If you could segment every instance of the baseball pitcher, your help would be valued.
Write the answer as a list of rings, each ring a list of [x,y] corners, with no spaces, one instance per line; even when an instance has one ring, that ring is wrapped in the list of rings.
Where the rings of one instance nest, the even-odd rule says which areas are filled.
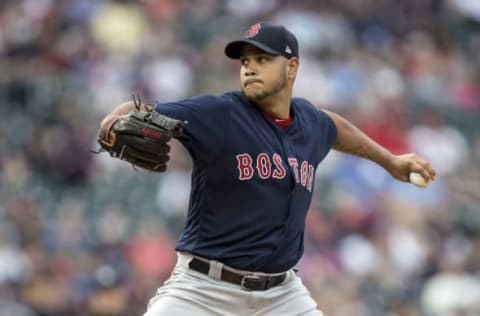
[[[178,260],[170,278],[162,285],[151,299],[144,316],[261,315],[323,315],[294,269],[302,254],[306,212],[311,202],[316,169],[331,149],[358,156],[375,162],[398,180],[407,182],[411,172],[419,173],[426,182],[434,180],[435,172],[428,162],[413,153],[394,155],[371,139],[345,119],[335,113],[315,108],[308,100],[292,96],[292,89],[300,64],[297,38],[283,26],[262,22],[251,26],[242,39],[228,43],[225,48],[226,57],[239,60],[240,90],[217,95],[202,95],[175,102],[159,103],[149,106],[138,101],[120,104],[102,120],[99,141],[101,146],[113,156],[152,171],[165,171],[168,160],[168,141],[173,137],[178,139],[189,152],[193,161],[192,187],[186,224],[176,247]]]

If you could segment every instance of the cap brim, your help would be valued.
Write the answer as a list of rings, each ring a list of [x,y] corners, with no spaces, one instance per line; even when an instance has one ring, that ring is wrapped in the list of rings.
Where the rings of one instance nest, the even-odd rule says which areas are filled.
[[[226,56],[232,59],[239,59],[241,55],[241,50],[242,46],[246,44],[250,44],[270,54],[275,55],[281,55],[280,53],[259,42],[251,40],[236,40],[238,41],[233,41],[229,43],[225,46],[225,51],[224,51]]]

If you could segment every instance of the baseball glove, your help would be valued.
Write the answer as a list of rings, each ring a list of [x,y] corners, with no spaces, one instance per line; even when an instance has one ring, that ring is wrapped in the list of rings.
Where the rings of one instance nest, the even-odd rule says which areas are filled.
[[[102,130],[97,140],[101,147],[99,151],[107,151],[112,157],[121,159],[129,162],[133,165],[148,170],[158,172],[165,172],[169,158],[170,147],[168,144],[172,137],[182,137],[184,122],[165,116],[157,112],[150,106],[146,106],[147,110],[144,111],[140,110],[141,101],[134,98],[135,109],[125,116],[121,117],[114,122],[111,129],[107,131]]]

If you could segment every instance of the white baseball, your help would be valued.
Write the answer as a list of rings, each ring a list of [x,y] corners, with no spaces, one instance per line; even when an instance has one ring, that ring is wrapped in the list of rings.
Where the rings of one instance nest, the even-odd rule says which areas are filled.
[[[416,172],[411,172],[409,175],[409,179],[411,183],[418,187],[422,187],[422,188],[426,187],[429,183],[429,181],[425,180],[423,176],[420,174]]]

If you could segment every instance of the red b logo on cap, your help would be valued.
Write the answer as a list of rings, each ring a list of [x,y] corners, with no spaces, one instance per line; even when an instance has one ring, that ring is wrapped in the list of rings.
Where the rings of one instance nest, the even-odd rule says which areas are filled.
[[[252,25],[246,33],[245,37],[248,38],[255,37],[253,36],[257,35],[261,27],[260,23],[259,23]]]

